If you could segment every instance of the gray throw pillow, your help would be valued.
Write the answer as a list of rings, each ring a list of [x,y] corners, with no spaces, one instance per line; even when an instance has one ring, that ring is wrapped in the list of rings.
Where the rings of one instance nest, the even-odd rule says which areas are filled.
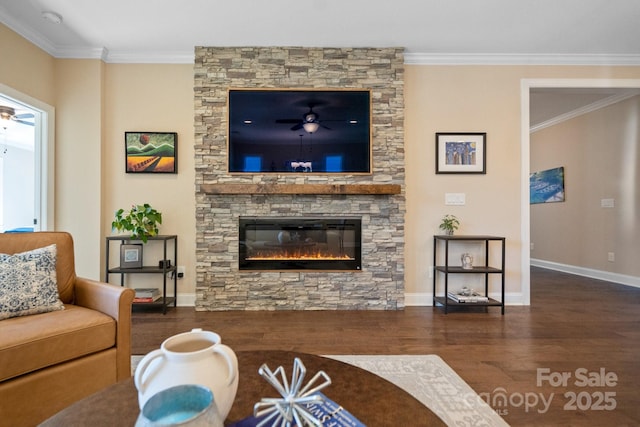
[[[59,297],[57,284],[56,267],[57,249],[55,244],[49,246],[21,253],[11,255],[5,254],[0,254],[0,320],[13,317],[23,316],[59,310],[63,310],[64,306]]]

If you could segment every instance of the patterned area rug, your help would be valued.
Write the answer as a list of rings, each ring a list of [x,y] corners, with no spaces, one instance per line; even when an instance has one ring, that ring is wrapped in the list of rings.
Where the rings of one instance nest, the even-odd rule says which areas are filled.
[[[382,377],[408,392],[439,416],[449,426],[461,427],[465,426],[500,427],[508,425],[490,406],[486,404],[464,380],[437,355],[392,355],[388,356],[352,355],[325,355],[327,357],[359,367]],[[135,368],[143,356],[132,356],[132,373]]]
[[[449,426],[481,426],[485,427],[508,426],[506,422],[487,404],[478,395],[462,378],[437,355],[400,355],[380,356],[358,355],[328,355],[328,357],[351,364],[376,374],[384,378],[409,393],[439,416]]]

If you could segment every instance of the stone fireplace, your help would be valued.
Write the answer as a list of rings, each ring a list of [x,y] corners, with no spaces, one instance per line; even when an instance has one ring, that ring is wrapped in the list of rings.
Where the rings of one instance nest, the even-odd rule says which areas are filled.
[[[320,48],[252,47],[226,48],[200,47],[196,49],[194,73],[195,110],[196,217],[196,310],[315,310],[374,309],[395,310],[404,308],[404,217],[405,213],[404,172],[403,50],[395,48]],[[360,88],[372,90],[372,174],[325,174],[303,173],[279,174],[230,174],[227,163],[227,93],[230,88]],[[352,251],[349,268],[328,269],[272,267],[245,268],[240,247],[248,241],[240,235],[241,220],[256,218],[305,220],[309,218],[322,221],[342,218],[359,219],[360,259]],[[333,232],[323,238],[309,234],[292,237],[293,229],[288,229],[290,246],[306,243],[327,247],[341,244]],[[254,246],[282,244],[274,228],[268,237],[253,239]],[[280,239],[286,241],[286,233]]]

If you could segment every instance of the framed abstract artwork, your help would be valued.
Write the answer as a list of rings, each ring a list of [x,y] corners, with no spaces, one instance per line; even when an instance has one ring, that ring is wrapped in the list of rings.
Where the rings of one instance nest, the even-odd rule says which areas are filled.
[[[486,133],[436,133],[436,174],[486,174]]]
[[[565,174],[564,167],[558,167],[551,169],[539,171],[530,174],[530,204],[546,203],[561,202],[565,202],[565,182],[564,178]]]
[[[125,167],[126,173],[177,173],[177,133],[173,132],[125,132]]]

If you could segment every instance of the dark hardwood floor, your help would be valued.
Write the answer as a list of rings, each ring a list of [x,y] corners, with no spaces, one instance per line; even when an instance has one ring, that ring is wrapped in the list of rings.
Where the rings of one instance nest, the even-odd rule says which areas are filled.
[[[640,426],[640,289],[532,267],[531,280],[531,307],[507,306],[505,315],[501,316],[498,308],[489,308],[487,312],[451,312],[446,315],[436,307],[409,307],[402,311],[343,311],[197,312],[192,308],[178,307],[165,314],[142,312],[133,314],[133,354],[144,354],[157,348],[169,336],[196,328],[213,331],[221,335],[222,341],[236,351],[278,349],[321,354],[438,354],[477,392],[495,402],[491,404],[510,425],[518,426]],[[560,375],[569,376],[564,384],[553,383]],[[499,405],[501,396],[507,398],[506,405]]]

